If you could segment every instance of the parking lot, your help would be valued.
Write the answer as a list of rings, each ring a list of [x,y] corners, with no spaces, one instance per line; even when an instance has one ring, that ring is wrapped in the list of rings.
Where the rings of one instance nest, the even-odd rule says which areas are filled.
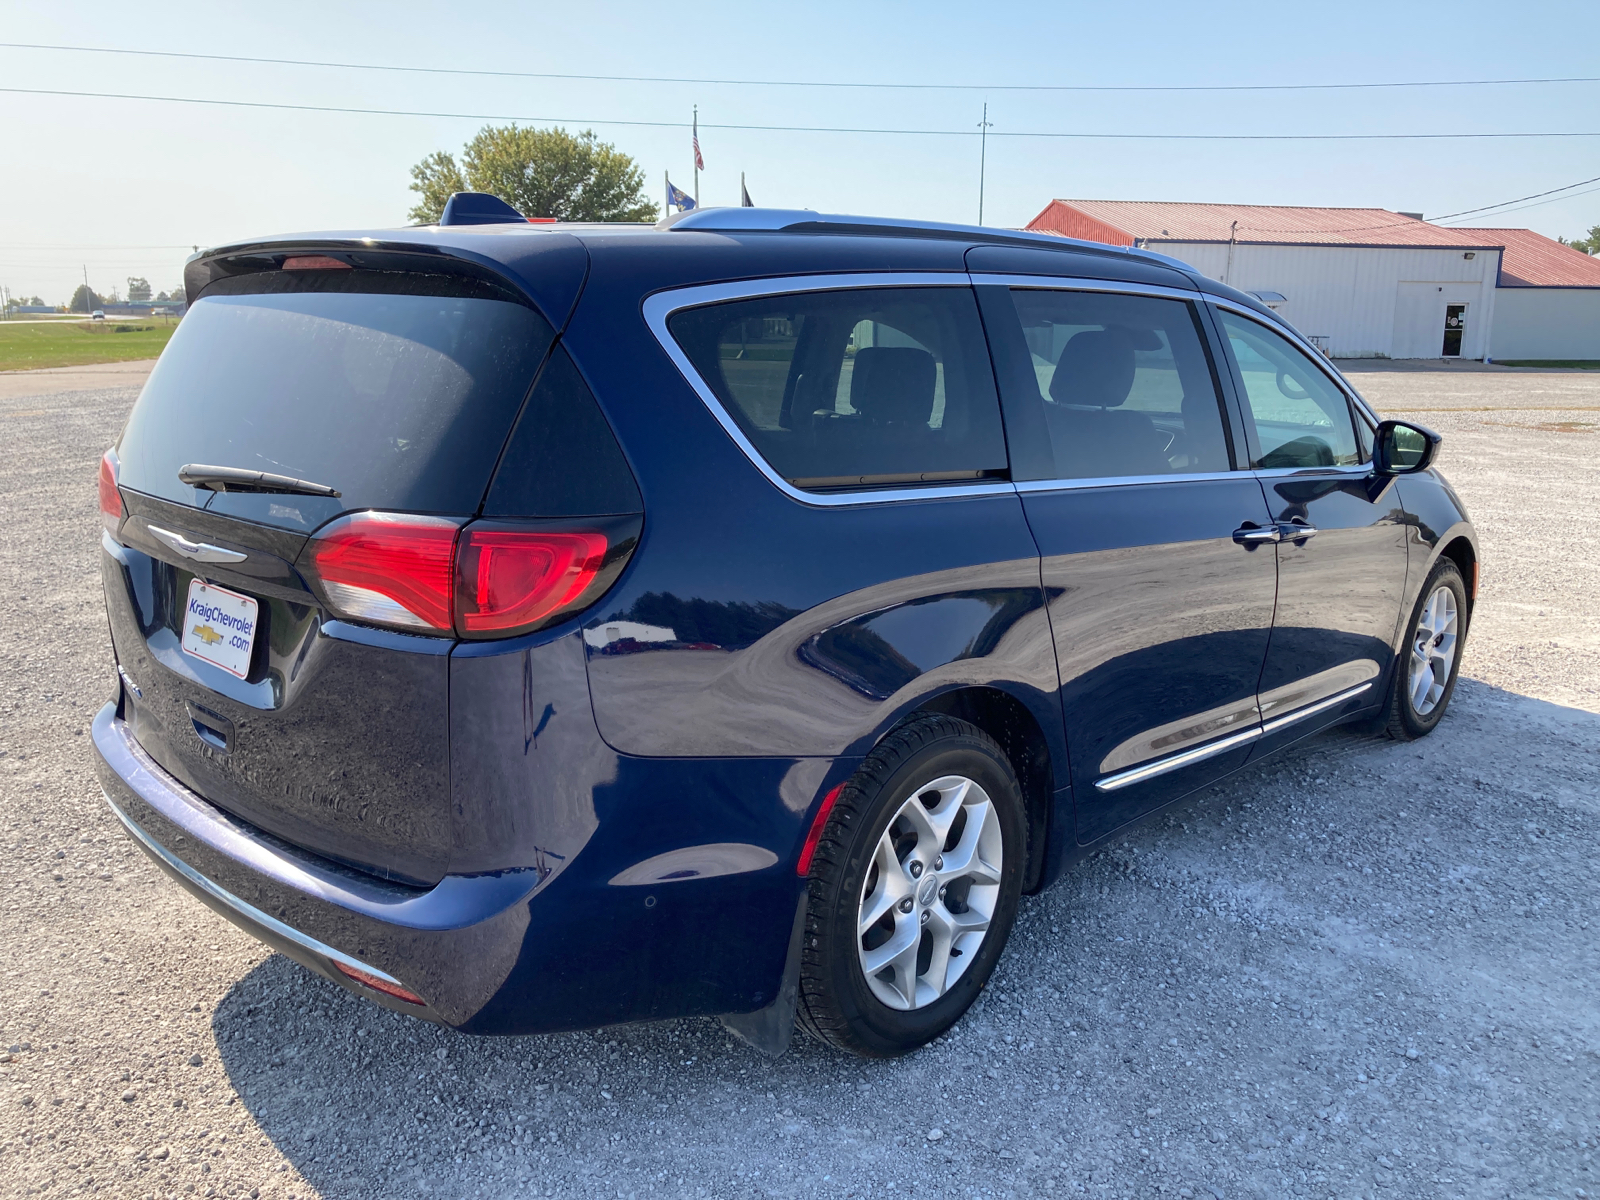
[[[1408,746],[1331,732],[1178,805],[1080,865],[1049,893],[1028,899],[992,987],[952,1035],[901,1061],[865,1063],[798,1038],[786,1057],[767,1061],[706,1019],[522,1039],[474,1040],[389,1014],[273,955],[171,884],[122,833],[95,786],[86,731],[114,684],[99,584],[94,470],[136,394],[124,374],[81,384],[0,378],[0,679],[0,1195],[332,1197],[643,1196],[1547,1197],[1600,1196],[1600,785],[1600,373],[1344,364],[1380,411],[1422,421],[1446,434],[1442,464],[1481,529],[1482,594],[1452,710],[1434,736]]]

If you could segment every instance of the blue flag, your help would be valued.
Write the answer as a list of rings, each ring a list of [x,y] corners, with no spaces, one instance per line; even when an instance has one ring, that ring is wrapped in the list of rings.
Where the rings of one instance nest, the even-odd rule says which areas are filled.
[[[696,207],[696,202],[692,197],[671,183],[669,178],[667,184],[667,203],[669,207],[675,207],[681,212],[692,210]]]

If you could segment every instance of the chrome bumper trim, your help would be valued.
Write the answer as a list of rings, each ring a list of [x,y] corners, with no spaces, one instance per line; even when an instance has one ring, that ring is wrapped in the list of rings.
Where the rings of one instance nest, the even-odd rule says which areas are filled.
[[[317,955],[380,979],[397,987],[405,987],[400,981],[380,970],[310,937],[235,896],[168,851],[125,814],[102,788],[102,793],[110,809],[127,831],[149,853],[169,869],[248,921],[260,926],[275,935]]]

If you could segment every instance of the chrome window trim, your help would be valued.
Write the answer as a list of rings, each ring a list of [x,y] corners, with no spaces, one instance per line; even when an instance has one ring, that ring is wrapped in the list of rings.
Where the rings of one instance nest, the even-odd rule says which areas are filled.
[[[1307,477],[1326,477],[1330,476],[1364,478],[1372,473],[1371,464],[1354,464],[1341,466],[1259,468],[1244,473],[1251,474],[1260,479],[1274,479],[1294,476]]]
[[[1097,488],[1120,487],[1165,483],[1172,484],[1248,478],[1252,472],[1231,470],[1223,472],[1102,477],[1032,480],[1015,482],[1014,486],[1019,493],[1034,493],[1082,490]]]
[[[127,831],[146,851],[169,869],[246,920],[285,940],[317,955],[377,978],[396,987],[403,987],[399,980],[377,968],[323,943],[275,918],[234,895],[177,857],[156,841],[113,802],[109,794],[102,789],[102,794],[111,810]]]
[[[1096,791],[1109,792],[1156,777],[1215,756],[1282,729],[1294,723],[1324,711],[1370,690],[1373,684],[1368,681],[1265,723],[1208,743],[1110,775],[1095,781]]]
[[[1369,420],[1374,430],[1380,421],[1374,411],[1337,370],[1326,357],[1296,329],[1286,324],[1274,325],[1262,320],[1260,314],[1236,302],[1204,292],[1201,297],[1213,306],[1247,318],[1288,339],[1306,354],[1313,364],[1334,386],[1351,400],[1359,412]],[[1222,340],[1227,341],[1225,331],[1219,329]]]
[[[895,485],[867,491],[816,493],[796,488],[774,470],[707,385],[669,331],[667,321],[675,313],[683,309],[732,300],[813,292],[892,287],[971,287],[971,278],[964,272],[892,272],[778,277],[685,287],[656,292],[643,300],[642,315],[654,338],[728,436],[770,484],[793,501],[809,506],[823,508],[937,499],[1016,494],[1011,481],[962,485],[904,487]]]
[[[1077,277],[976,273],[969,276],[974,286],[1000,286],[1039,290],[1104,292],[1140,295],[1193,302],[1203,299],[1205,295],[1197,290],[1188,290],[1156,284]]]

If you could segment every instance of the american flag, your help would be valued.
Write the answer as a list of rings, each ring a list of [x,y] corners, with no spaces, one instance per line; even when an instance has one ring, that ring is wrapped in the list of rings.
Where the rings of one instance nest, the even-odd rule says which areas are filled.
[[[704,164],[698,139],[697,122],[697,109],[694,115],[692,139],[695,170],[704,170]]]

